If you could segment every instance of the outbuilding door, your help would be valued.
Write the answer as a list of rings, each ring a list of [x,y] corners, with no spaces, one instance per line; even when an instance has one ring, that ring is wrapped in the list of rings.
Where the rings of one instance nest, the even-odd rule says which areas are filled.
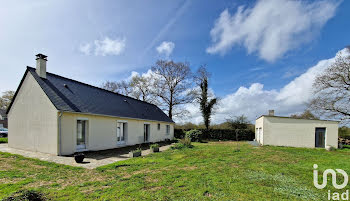
[[[315,147],[325,148],[325,140],[326,128],[316,128],[315,131]]]

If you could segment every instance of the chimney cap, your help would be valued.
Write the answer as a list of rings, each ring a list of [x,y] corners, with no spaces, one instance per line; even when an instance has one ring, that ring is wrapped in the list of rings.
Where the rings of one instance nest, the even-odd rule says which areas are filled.
[[[47,61],[47,56],[40,53],[36,55],[36,60],[41,59],[43,59]]]

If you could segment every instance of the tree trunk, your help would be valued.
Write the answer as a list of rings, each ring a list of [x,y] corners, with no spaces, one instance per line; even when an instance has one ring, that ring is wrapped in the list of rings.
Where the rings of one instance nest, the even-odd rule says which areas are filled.
[[[172,106],[170,104],[169,108],[169,112],[168,115],[171,120],[172,118]]]
[[[169,115],[168,115],[170,119],[172,119],[172,115],[173,103],[173,93],[171,89],[170,92],[170,96],[169,111]]]

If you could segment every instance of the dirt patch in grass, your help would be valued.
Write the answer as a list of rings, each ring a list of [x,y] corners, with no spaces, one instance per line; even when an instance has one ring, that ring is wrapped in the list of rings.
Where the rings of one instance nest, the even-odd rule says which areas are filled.
[[[22,181],[26,178],[10,178],[12,179],[8,178],[0,178],[0,184],[14,184],[18,182]]]
[[[55,183],[56,182],[50,181],[38,181],[36,182],[27,184],[26,186],[30,188],[36,188],[45,186],[49,186]]]
[[[5,160],[8,158],[1,158],[0,166],[0,170],[7,170],[11,168],[12,168],[13,164],[12,166],[11,163],[13,160]]]
[[[175,169],[184,170],[194,170],[198,168],[195,166],[187,166],[185,167],[177,168]]]
[[[240,166],[236,164],[231,164],[231,167],[234,168],[240,168]]]

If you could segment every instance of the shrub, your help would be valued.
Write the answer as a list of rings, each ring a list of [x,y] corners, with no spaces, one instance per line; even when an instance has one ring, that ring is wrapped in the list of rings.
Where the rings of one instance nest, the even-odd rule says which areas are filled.
[[[181,139],[185,137],[185,130],[181,129],[174,129],[174,137],[178,139]]]
[[[202,138],[204,139],[223,140],[243,141],[250,141],[254,139],[254,132],[249,129],[234,129],[236,130],[230,129],[210,129],[210,130],[203,132]]]
[[[187,137],[186,137],[180,140],[181,145],[182,144],[186,147],[191,147],[192,146],[191,143],[191,139]]]
[[[200,141],[202,135],[202,131],[201,130],[193,129],[194,130],[187,131],[185,135],[185,137],[190,139],[192,142],[196,142]]]
[[[171,149],[182,149],[186,147],[184,145],[180,143],[178,143],[174,144],[172,147],[171,145]]]
[[[196,129],[202,132],[201,138],[199,139],[214,140],[230,140],[237,141],[235,140],[242,141],[252,141],[255,137],[255,132],[250,129],[211,129],[207,130],[203,129]],[[175,137],[178,138],[184,138],[185,136],[185,130],[179,129],[175,129]]]
[[[32,190],[22,190],[24,191],[19,191],[17,192],[13,195],[9,197],[2,199],[5,201],[22,200],[29,200],[42,201],[46,200],[46,197],[42,194],[36,191]]]
[[[133,154],[137,153],[142,151],[141,148],[137,148],[137,149],[132,151]]]
[[[0,136],[0,144],[3,143],[8,143],[8,138],[1,138]]]
[[[159,148],[159,144],[155,144],[157,143],[150,145],[151,150],[153,148]]]
[[[170,148],[174,149],[180,149],[187,148],[191,148],[194,146],[191,143],[191,139],[187,137],[186,137],[182,139],[180,139],[179,143],[177,143]]]

